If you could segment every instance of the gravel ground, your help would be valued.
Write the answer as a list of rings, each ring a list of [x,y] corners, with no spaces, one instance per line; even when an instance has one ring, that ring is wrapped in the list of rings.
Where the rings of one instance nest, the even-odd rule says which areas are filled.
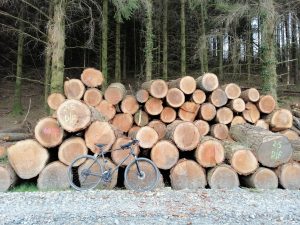
[[[257,191],[244,189],[228,190],[212,190],[206,189],[194,191],[187,190],[179,191],[174,191],[169,188],[165,188],[156,192],[138,193],[131,191],[120,190],[112,191],[94,191],[78,192],[74,191],[52,192],[3,193],[0,194],[0,224],[96,224],[196,224],[295,224],[300,224],[300,191],[277,190]]]

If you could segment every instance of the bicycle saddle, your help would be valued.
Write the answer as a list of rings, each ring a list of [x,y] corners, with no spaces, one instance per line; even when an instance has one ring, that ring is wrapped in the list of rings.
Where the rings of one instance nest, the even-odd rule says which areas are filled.
[[[98,147],[101,148],[107,145],[105,144],[94,144]]]

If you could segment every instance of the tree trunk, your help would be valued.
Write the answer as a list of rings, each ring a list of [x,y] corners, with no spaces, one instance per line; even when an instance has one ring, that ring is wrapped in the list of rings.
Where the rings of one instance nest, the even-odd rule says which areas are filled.
[[[146,67],[145,72],[146,76],[146,80],[149,81],[152,79],[152,73],[153,53],[153,27],[152,23],[153,5],[153,0],[147,0],[146,3],[146,34],[145,55]]]
[[[85,87],[83,83],[78,79],[71,79],[64,82],[64,90],[65,96],[69,99],[75,99],[80,100],[83,96],[85,92]]]
[[[157,132],[152,128],[148,126],[143,126],[145,127],[142,127],[138,130],[136,135],[136,139],[139,140],[139,146],[146,149],[152,148],[157,142],[159,137]]]
[[[164,0],[163,3],[163,32],[162,30],[163,36],[163,79],[166,80],[168,79],[168,0]]]
[[[207,45],[206,30],[205,26],[206,20],[205,22],[207,6],[202,2],[200,7],[201,13],[200,12],[201,17],[200,40],[200,51],[201,69],[201,74],[208,72],[208,66]]]
[[[293,150],[291,145],[287,138],[280,134],[273,133],[265,129],[248,124],[238,125],[231,126],[230,130],[230,134],[233,139],[241,143],[246,146],[250,146],[258,160],[261,164],[267,167],[276,167],[282,164],[287,162],[291,159]]]
[[[46,164],[49,158],[49,152],[44,148],[37,142],[33,140],[25,140],[18,142],[14,145],[8,148],[7,153],[8,151],[8,159],[11,165],[18,176],[23,179],[30,179],[35,177],[42,171]]]
[[[224,40],[223,33],[222,33],[218,35],[218,44],[219,48],[218,57],[219,55],[218,60],[218,71],[220,79],[222,80],[224,79],[223,68],[223,58],[224,44]]]
[[[231,189],[238,188],[240,184],[238,176],[236,172],[231,166],[224,164],[217,166],[208,171],[207,177],[208,183],[211,189]]]
[[[180,37],[181,55],[181,77],[186,76],[186,33],[185,31],[186,27],[185,8],[185,4],[186,0],[180,0],[180,20]]]
[[[102,72],[93,68],[87,68],[82,72],[81,77],[81,81],[88,87],[89,87],[93,88],[98,87],[103,84],[104,80],[104,78]]]
[[[102,71],[104,78],[103,84],[103,88],[106,88],[108,81],[108,12],[108,0],[103,0],[102,2],[103,6],[102,11],[102,45],[101,43],[102,50],[101,48],[102,57],[101,61],[102,67]]]
[[[297,162],[291,162],[282,165],[275,170],[276,173],[279,179],[279,182],[282,187],[286,189],[295,190],[299,190],[300,188],[300,164]]]
[[[95,88],[89,88],[84,94],[84,95],[83,99],[85,103],[89,106],[95,107],[95,106],[99,105],[99,104],[103,99],[103,95],[101,91],[99,89]]]
[[[276,174],[271,170],[267,168],[261,167],[259,167],[253,174],[246,177],[242,177],[242,182],[246,187],[260,189],[274,189],[278,188],[278,178]]]
[[[118,18],[116,18],[116,26],[115,47],[115,82],[121,82],[121,45],[121,28],[120,17],[121,17],[118,12],[117,15]]]
[[[7,163],[8,164],[0,163],[0,192],[4,192],[8,190],[15,185],[17,180],[17,176],[15,172],[11,166]]]

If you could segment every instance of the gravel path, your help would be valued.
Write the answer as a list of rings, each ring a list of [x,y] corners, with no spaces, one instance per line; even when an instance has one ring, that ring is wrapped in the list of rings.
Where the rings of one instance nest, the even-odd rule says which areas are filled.
[[[207,189],[195,191],[183,190],[185,191],[174,191],[169,188],[165,188],[156,192],[138,193],[131,191],[120,190],[114,191],[97,191],[77,192],[73,191],[55,192],[0,193],[0,224],[105,224],[198,224],[290,224],[300,224],[300,191],[277,190],[269,191],[253,191],[245,189],[230,190],[211,190]]]

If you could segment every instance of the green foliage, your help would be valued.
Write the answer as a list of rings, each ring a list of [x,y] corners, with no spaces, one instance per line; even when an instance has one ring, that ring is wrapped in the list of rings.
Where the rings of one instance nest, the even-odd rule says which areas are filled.
[[[112,0],[112,2],[116,9],[115,18],[117,20],[120,22],[123,22],[123,19],[128,20],[130,19],[135,11],[139,6],[139,1],[137,0]]]
[[[38,191],[38,190],[37,186],[33,183],[23,183],[19,185],[10,190],[12,192],[34,192]]]

